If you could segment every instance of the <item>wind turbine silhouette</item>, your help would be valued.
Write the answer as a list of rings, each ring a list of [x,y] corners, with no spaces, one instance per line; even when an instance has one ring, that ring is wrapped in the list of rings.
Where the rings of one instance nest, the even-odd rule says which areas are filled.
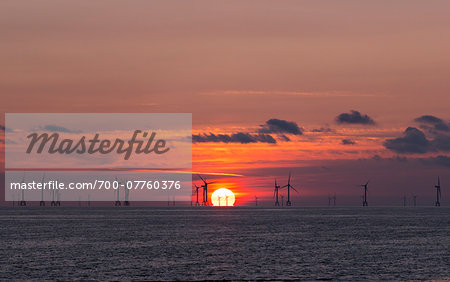
[[[229,195],[225,195],[226,203],[227,208],[228,206],[228,199]]]
[[[25,191],[25,189],[21,189],[21,199],[19,203],[19,206],[26,206],[26,203],[24,195]],[[23,178],[21,182],[21,187],[23,188],[25,181],[25,171],[23,177]]]
[[[363,205],[364,206],[368,206],[367,197],[367,192],[369,181],[367,181],[366,184],[360,185],[360,187],[364,187]]]
[[[412,198],[413,196],[413,204],[415,208],[417,201],[417,195],[413,195]]]
[[[275,206],[279,206],[280,205],[279,202],[279,196],[278,198],[280,186],[278,184],[277,186],[276,177],[275,179],[274,194],[274,198],[276,199],[275,204]]]
[[[44,189],[41,189],[41,197],[40,206],[45,206],[44,195]],[[41,181],[41,182],[43,186],[45,175],[45,171],[44,173]]]
[[[128,189],[127,181],[128,182],[125,178],[125,192],[124,190],[125,194],[125,197],[124,206],[130,206],[129,197],[130,189]]]
[[[291,206],[292,204],[290,200],[290,189],[292,189],[298,193],[298,191],[291,185],[290,184],[291,173],[289,172],[288,184],[280,188],[284,188],[287,187],[287,197],[288,197],[287,199],[286,206]]]
[[[259,197],[255,196],[255,206],[258,206],[258,198]]]
[[[221,196],[217,196],[218,200],[218,205],[220,206],[221,205],[220,201],[222,197]]]
[[[203,203],[202,203],[204,206],[208,206],[208,189],[207,191],[208,184],[216,183],[214,182],[209,182],[209,183],[198,174],[199,178],[203,181],[204,185],[200,186],[203,187]]]
[[[195,206],[200,206],[199,199],[199,193],[198,193],[200,188],[203,188],[200,186],[198,186],[194,184],[193,185],[195,189],[192,189],[195,190],[196,196],[196,201]],[[194,191],[193,192],[194,195]]]
[[[119,197],[120,195],[119,194],[120,188],[122,184],[123,183],[119,181],[116,175],[115,180],[118,184],[117,189],[115,191],[117,197],[114,205],[117,206],[121,206],[120,197]]]
[[[329,193],[328,200],[328,206],[331,206],[331,203],[332,199],[335,207],[336,205],[336,194],[334,194],[333,198]]]
[[[56,201],[55,206],[60,206],[61,204],[60,200],[61,198],[60,190],[58,188],[56,191]]]
[[[440,206],[441,189],[440,184],[440,178],[438,175],[438,183],[439,184],[435,185],[436,191],[436,201],[435,206]]]
[[[52,199],[51,204],[52,208],[54,206],[56,206],[55,195],[55,189],[52,189],[51,191],[52,195]]]

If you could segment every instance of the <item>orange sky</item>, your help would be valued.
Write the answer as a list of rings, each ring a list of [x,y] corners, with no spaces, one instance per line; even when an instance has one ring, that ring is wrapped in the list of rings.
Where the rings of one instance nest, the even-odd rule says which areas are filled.
[[[192,112],[194,134],[215,133],[253,132],[272,117],[295,122],[305,131],[303,135],[291,137],[291,142],[244,144],[205,143],[193,144],[194,171],[235,173],[246,176],[221,179],[244,195],[240,200],[251,200],[256,193],[269,202],[273,177],[286,177],[289,170],[293,171],[296,186],[303,188],[297,201],[307,204],[304,196],[320,197],[310,201],[316,204],[325,203],[322,196],[332,192],[348,196],[348,203],[358,202],[359,192],[353,196],[353,185],[372,177],[381,203],[392,203],[381,197],[420,194],[431,199],[433,182],[437,174],[448,175],[448,165],[428,165],[429,157],[448,156],[448,151],[400,155],[384,148],[385,139],[399,137],[408,126],[420,127],[412,120],[427,113],[449,122],[450,87],[448,83],[450,72],[450,3],[446,1],[214,1],[64,1],[37,1],[27,2],[13,0],[0,2],[0,32],[2,39],[0,46],[0,112]],[[376,126],[336,124],[335,116],[355,109],[375,120]],[[342,145],[342,139],[351,139],[356,145]],[[332,128],[332,132],[311,132],[319,128]]]

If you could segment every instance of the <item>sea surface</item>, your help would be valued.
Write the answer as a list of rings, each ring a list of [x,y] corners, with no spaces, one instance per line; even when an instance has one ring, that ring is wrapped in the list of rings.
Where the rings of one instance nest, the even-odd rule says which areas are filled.
[[[191,207],[139,208],[135,207],[97,208],[60,207],[56,208],[0,208],[0,279],[65,280],[203,280],[207,279],[250,280],[437,280],[450,279],[450,207],[416,207],[354,207],[298,208]]]

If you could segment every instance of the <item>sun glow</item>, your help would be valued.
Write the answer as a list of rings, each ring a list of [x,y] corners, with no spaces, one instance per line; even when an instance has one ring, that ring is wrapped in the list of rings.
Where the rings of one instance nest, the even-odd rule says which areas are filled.
[[[235,197],[234,193],[230,190],[225,188],[221,188],[214,191],[211,197],[211,201],[214,207],[215,206],[233,206],[235,202]]]

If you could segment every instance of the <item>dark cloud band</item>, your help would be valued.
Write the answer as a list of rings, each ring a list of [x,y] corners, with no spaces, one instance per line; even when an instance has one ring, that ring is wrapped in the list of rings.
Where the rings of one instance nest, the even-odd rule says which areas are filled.
[[[230,134],[215,134],[211,132],[191,136],[193,143],[239,143],[243,144],[254,143],[265,143],[274,144],[278,142],[271,134],[276,134],[279,139],[286,142],[292,141],[287,135],[303,135],[303,130],[294,122],[274,118],[269,120],[257,130],[253,132],[241,132]]]
[[[443,120],[437,117],[430,115],[424,115],[422,116],[417,118],[413,121],[420,123],[421,124],[421,128],[430,132],[433,133],[440,131],[443,132],[450,132],[450,124],[447,123]]]
[[[254,134],[239,132],[240,133],[228,134],[218,134],[210,133],[195,135],[192,136],[192,143],[205,143],[209,142],[214,143],[239,143],[244,144],[261,142],[259,143],[267,143],[274,144],[278,142],[269,134]]]
[[[446,134],[437,134],[434,139],[429,140],[422,131],[414,127],[408,127],[404,132],[402,137],[391,139],[387,139],[383,144],[386,148],[394,152],[404,154],[409,154],[413,153],[422,154],[430,152],[445,152],[450,151],[450,135]]]
[[[301,135],[303,134],[303,130],[299,127],[297,123],[290,121],[288,121],[274,118],[267,121],[266,122],[259,131],[261,133],[269,133],[284,134]]]
[[[343,113],[337,116],[336,118],[336,122],[340,124],[352,124],[371,125],[375,125],[375,121],[370,117],[367,114],[363,115],[358,111],[353,110],[349,113]]]

